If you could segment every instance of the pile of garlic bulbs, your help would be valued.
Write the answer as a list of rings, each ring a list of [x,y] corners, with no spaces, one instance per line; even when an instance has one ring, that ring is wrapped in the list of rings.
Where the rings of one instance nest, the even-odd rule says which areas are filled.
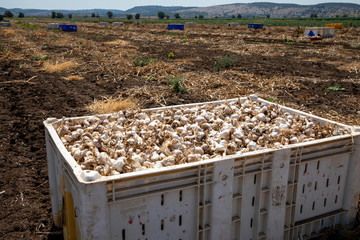
[[[345,134],[350,131],[335,125],[322,126],[303,116],[282,112],[276,104],[265,104],[257,100],[257,96],[253,96],[242,103],[240,100],[218,104],[211,104],[149,111],[133,110],[121,111],[115,114],[94,116],[78,119],[61,120],[57,131],[65,147],[84,170],[96,170],[102,175],[113,175],[140,170],[193,162],[229,155],[270,148],[278,148],[285,145]]]

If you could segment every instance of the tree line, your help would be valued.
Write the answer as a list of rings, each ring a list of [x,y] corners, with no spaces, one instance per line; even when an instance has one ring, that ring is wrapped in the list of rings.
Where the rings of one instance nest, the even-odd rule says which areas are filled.
[[[6,10],[2,16],[0,13],[0,20],[3,20],[3,18],[10,18],[14,17],[14,15],[11,11],[7,10],[7,12]],[[159,11],[156,16],[160,19],[168,19],[171,17],[170,15],[163,12],[164,11]],[[51,14],[51,18],[55,19],[56,18],[63,18],[65,17],[63,13],[59,12],[52,11]],[[126,17],[128,20],[135,19],[137,20],[141,18],[140,13],[137,13],[133,15],[131,14],[127,14]],[[114,14],[110,11],[109,10],[106,14],[109,19],[113,18]],[[241,14],[237,14],[237,16],[235,15],[231,15],[231,18],[235,19],[235,18],[239,19],[243,18]],[[193,17],[196,19],[204,19],[204,15],[200,14]],[[95,13],[91,13],[91,17],[94,18],[100,18],[100,15]],[[309,17],[317,19],[318,17],[319,16],[315,13],[311,13]],[[19,12],[18,14],[18,18],[24,18],[25,16],[24,12]],[[176,13],[172,16],[176,19],[180,19],[181,17],[179,13]],[[73,18],[73,14],[68,14],[68,18],[71,19]],[[270,14],[266,14],[266,18],[270,19]],[[348,16],[344,14],[342,17],[347,18]],[[83,17],[87,18],[88,16],[87,15],[83,16]],[[339,14],[335,17],[339,18]],[[214,17],[218,19],[218,16]],[[255,18],[255,16],[252,17]],[[286,18],[286,16],[283,17]]]

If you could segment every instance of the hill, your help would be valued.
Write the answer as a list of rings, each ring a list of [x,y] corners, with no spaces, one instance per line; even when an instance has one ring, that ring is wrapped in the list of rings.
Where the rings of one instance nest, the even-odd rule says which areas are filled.
[[[159,11],[163,11],[166,14],[172,14],[179,11],[185,11],[190,9],[194,9],[194,7],[187,7],[175,6],[171,7],[157,6],[153,5],[155,6],[141,6],[135,7],[125,11],[124,13],[129,14],[133,14],[140,13],[142,17],[143,16],[157,16],[157,15]]]
[[[148,6],[138,6],[125,11],[113,9],[98,9],[76,10],[50,10],[28,9],[22,9],[18,8],[14,9],[10,9],[0,8],[0,15],[6,10],[11,10],[15,16],[20,12],[22,12],[27,16],[33,17],[37,16],[42,17],[46,17],[50,16],[52,11],[61,12],[65,15],[72,13],[75,16],[90,16],[94,13],[104,17],[108,11],[112,11],[115,17],[123,17],[127,14],[133,14],[140,13],[142,17],[146,17],[157,16],[158,11],[163,11],[164,12],[172,17],[175,13],[179,13],[182,18],[192,18],[200,14],[204,15],[206,17],[229,17],[236,16],[240,13],[242,17],[269,17],[273,18],[292,17],[310,17],[311,15],[315,15],[319,17],[360,17],[360,4],[342,3],[326,3],[313,5],[284,4],[265,2],[258,2],[254,3],[238,3],[205,7],[187,7],[175,6],[169,7],[152,5]]]
[[[52,11],[59,12],[63,13],[65,16],[69,14],[72,14],[73,16],[77,16],[81,17],[88,16],[90,17],[92,13],[98,14],[101,16],[106,16],[108,11],[109,11],[113,12],[114,16],[118,16],[123,15],[124,11],[120,10],[108,9],[95,9],[75,10],[58,10],[60,9],[53,10],[33,9],[24,9],[18,8],[10,9],[0,8],[0,14],[2,14],[7,10],[11,11],[16,17],[20,11],[24,13],[26,17],[50,17]]]
[[[329,17],[344,16],[355,17],[360,16],[360,4],[338,3],[328,3],[313,5],[282,4],[265,2],[257,2],[255,3],[239,3],[198,8],[183,10],[179,12],[182,17],[192,17],[198,14],[202,14],[206,17],[231,17],[232,15],[236,16],[240,14],[244,17],[263,17],[270,16],[271,18],[294,17],[310,17],[311,14],[315,14],[319,17]]]

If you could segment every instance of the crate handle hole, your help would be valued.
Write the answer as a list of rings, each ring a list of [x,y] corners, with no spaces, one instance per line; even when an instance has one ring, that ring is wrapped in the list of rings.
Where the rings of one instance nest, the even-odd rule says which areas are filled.
[[[316,192],[317,188],[317,180],[315,183],[314,189]]]
[[[321,222],[321,226],[323,226],[324,220],[322,218]]]
[[[164,220],[162,218],[161,223],[161,230],[164,230]]]
[[[337,202],[338,196],[336,194],[335,199],[335,205]]]
[[[253,226],[253,218],[251,218],[250,224],[250,228],[254,227]]]
[[[183,225],[182,224],[182,215],[179,215],[179,226]]]
[[[256,181],[257,175],[254,175],[254,184],[256,184]]]
[[[329,178],[327,178],[326,185],[327,188],[329,185]]]
[[[125,240],[125,235],[126,237],[125,233],[125,229],[123,229],[122,232],[122,240]]]
[[[305,184],[303,184],[302,193],[306,192],[305,191]]]
[[[252,206],[254,206],[255,201],[255,197],[253,197],[252,200]]]
[[[327,199],[325,197],[324,202],[324,207],[326,207],[326,201]]]
[[[145,224],[142,224],[142,235],[145,235]]]
[[[317,170],[319,170],[320,161],[318,161],[317,164]]]
[[[179,193],[179,201],[182,201],[182,189]]]
[[[313,201],[312,210],[316,209],[315,208],[315,201]]]
[[[303,205],[301,205],[300,208],[300,215],[302,213],[303,209]]]
[[[165,205],[164,204],[164,195],[162,193],[161,198],[161,206]]]
[[[340,184],[340,180],[341,176],[338,176],[338,182],[336,183]]]
[[[306,162],[305,167],[304,173],[308,172],[307,171],[307,164]]]

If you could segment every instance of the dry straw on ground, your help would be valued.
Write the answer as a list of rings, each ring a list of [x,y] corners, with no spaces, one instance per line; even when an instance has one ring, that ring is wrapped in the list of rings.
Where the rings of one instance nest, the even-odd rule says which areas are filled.
[[[49,62],[44,62],[44,66],[43,70],[49,72],[59,72],[72,69],[73,68],[77,67],[78,64],[73,60],[72,60],[65,62],[57,64],[59,63],[57,63],[53,64]]]
[[[341,65],[343,66],[338,67],[338,69],[343,70],[349,71],[351,74],[351,72],[355,72],[356,74],[360,73],[360,62],[352,62],[352,63]]]
[[[73,76],[64,77],[65,80],[72,81],[83,80],[84,78],[84,77],[77,75],[71,75]]]
[[[16,31],[12,29],[4,29],[4,32],[3,32],[6,37],[13,37],[17,35]]]
[[[138,103],[136,99],[131,98],[127,98],[125,99],[121,97],[114,98],[110,97],[108,98],[104,98],[103,100],[99,100],[95,99],[92,103],[86,106],[86,109],[91,112],[97,114],[104,114],[117,112],[121,110],[132,109],[134,109],[138,107]]]
[[[114,40],[116,41],[106,42],[105,43],[105,44],[114,45],[119,45],[123,46],[130,45],[130,42],[123,40]]]

